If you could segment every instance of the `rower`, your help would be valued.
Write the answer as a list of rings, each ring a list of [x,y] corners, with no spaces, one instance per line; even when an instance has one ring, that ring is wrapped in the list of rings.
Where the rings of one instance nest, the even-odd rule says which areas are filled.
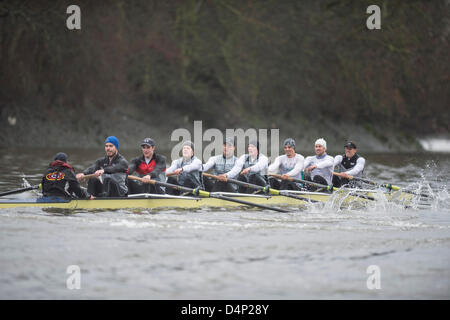
[[[268,167],[269,174],[281,174],[282,179],[281,184],[277,179],[270,177],[269,180],[270,186],[275,189],[282,190],[300,190],[301,186],[294,182],[288,180],[286,179],[291,178],[302,179],[302,172],[304,164],[304,158],[302,155],[295,153],[295,140],[291,138],[287,138],[283,143],[285,155],[281,155],[277,157],[273,163]]]
[[[217,156],[211,157],[209,159],[203,166],[203,173],[213,168],[213,175],[219,175],[224,174],[230,171],[234,166],[236,164],[237,158],[234,154],[235,148],[234,139],[230,137],[223,142],[223,153]],[[203,180],[205,185],[206,191],[211,192],[236,192],[238,187],[233,184],[230,184],[223,181],[215,180],[214,181],[208,178]]]
[[[67,154],[60,152],[55,155],[54,161],[50,163],[42,180],[42,188],[43,196],[46,197],[53,196],[67,198],[78,198],[82,199],[90,197],[85,190],[81,187],[79,182],[75,175],[73,167],[67,162]]]
[[[128,175],[135,173],[136,176],[149,180],[151,179],[164,182],[166,179],[165,175],[166,167],[166,157],[155,152],[155,143],[153,139],[149,138],[145,138],[141,143],[142,155],[131,160],[128,169]],[[135,180],[128,179],[127,181],[129,190],[129,194],[152,193],[163,194],[164,192],[159,185],[156,185]]]
[[[315,156],[310,156],[305,158],[304,165],[304,169],[305,173],[309,173],[311,177],[305,177],[304,181],[305,180],[312,181],[324,185],[332,185],[332,180],[334,161],[333,157],[327,155],[326,150],[327,146],[326,141],[322,138],[316,140],[315,145]],[[308,189],[313,189],[310,185]]]
[[[268,183],[265,176],[267,172],[268,164],[268,158],[264,155],[259,152],[259,141],[251,141],[248,146],[248,154],[244,154],[236,161],[235,165],[228,173],[222,174],[218,176],[221,181],[226,181],[227,177],[232,179],[239,175],[238,180],[245,182],[262,186],[266,186]],[[250,188],[246,188],[240,185],[237,192],[244,193],[251,193],[252,191]]]
[[[96,177],[90,179],[88,183],[88,193],[96,197],[127,197],[128,189],[126,182],[128,167],[128,162],[119,152],[119,140],[114,136],[109,136],[105,141],[105,157],[99,158],[89,167],[82,173],[77,174],[77,178],[81,179],[88,174],[95,174]]]
[[[168,183],[179,185],[184,187],[193,188],[199,188],[203,189],[202,177],[201,173],[202,167],[202,161],[194,156],[194,145],[191,141],[187,141],[182,144],[182,157],[178,159],[173,161],[170,167],[166,170],[167,182]],[[170,188],[166,190],[166,193],[174,195],[179,195],[180,191]]]
[[[333,177],[333,187],[340,187],[344,185],[348,185],[351,187],[357,187],[358,183],[354,180],[349,180],[349,176],[363,177],[362,176],[365,165],[365,159],[357,154],[357,147],[354,142],[350,141],[344,147],[345,155],[337,155],[334,159],[334,171],[337,172]]]

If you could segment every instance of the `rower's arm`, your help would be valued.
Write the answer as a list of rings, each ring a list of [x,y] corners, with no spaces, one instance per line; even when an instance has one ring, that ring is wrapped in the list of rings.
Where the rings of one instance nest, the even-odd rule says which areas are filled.
[[[127,171],[128,167],[128,161],[127,161],[123,158],[116,163],[110,166],[108,166],[104,168],[104,172],[108,174],[117,173],[124,173]]]
[[[136,162],[136,158],[135,158],[131,160],[128,168],[128,175],[132,175],[136,170],[138,165]]]
[[[202,164],[201,160],[200,160],[196,158],[191,164],[187,165],[182,167],[184,172],[188,173],[194,171],[201,171],[202,169]]]
[[[201,171],[206,172],[215,166],[215,163],[216,157],[210,157],[208,161],[203,165],[203,170]]]
[[[351,176],[355,176],[362,172],[364,170],[365,164],[365,159],[361,157],[360,156],[357,160],[356,165],[351,169],[345,172],[346,174]]]
[[[151,178],[155,178],[159,177],[160,174],[166,171],[166,157],[161,155],[158,155],[158,160],[157,158],[156,164],[154,169],[150,174]]]
[[[264,155],[260,154],[258,161],[254,165],[250,167],[250,172],[255,173],[262,171],[262,170],[267,169],[268,165],[268,158]]]
[[[177,168],[178,170],[178,163],[177,165],[178,161],[176,160],[174,160],[169,168],[167,168],[166,173],[166,174],[173,173]]]
[[[338,166],[342,161],[343,159],[342,155],[338,155],[334,157],[334,167]]]
[[[83,171],[83,172],[85,175],[92,174],[100,168],[100,165],[98,164],[99,160],[96,160],[92,165]]]
[[[298,176],[303,169],[304,165],[304,157],[300,155],[299,154],[298,160],[296,164],[292,170],[286,173],[290,176],[293,177],[294,177]]]
[[[87,194],[81,187],[79,182],[76,178],[75,174],[71,171],[69,172],[66,171],[66,177],[68,181],[69,185],[68,191],[71,195],[71,193],[75,193],[75,194],[78,198],[83,199],[87,198]]]
[[[304,161],[303,170],[304,170],[309,167],[312,163],[311,158],[313,157],[307,157]]]
[[[332,169],[334,165],[334,161],[333,157],[329,156],[327,156],[324,160],[316,164],[317,168],[321,169],[331,167]]]
[[[275,174],[279,173],[280,161],[280,157],[282,156],[278,156],[274,161],[268,168],[268,173],[271,174]]]
[[[244,154],[237,160],[233,168],[227,173],[226,172],[226,177],[229,178],[233,179],[234,178],[240,173],[244,165],[245,161],[245,154]]]

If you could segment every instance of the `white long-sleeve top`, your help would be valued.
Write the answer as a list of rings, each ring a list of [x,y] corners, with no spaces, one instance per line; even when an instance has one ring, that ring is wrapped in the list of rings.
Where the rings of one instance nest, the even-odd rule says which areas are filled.
[[[244,154],[237,161],[233,168],[227,173],[226,172],[226,177],[232,179],[238,175],[244,168],[245,163],[248,155],[249,159],[250,166],[250,173],[256,174],[258,173],[262,175],[266,174],[266,173],[268,166],[268,159],[265,155],[261,154],[260,153],[258,159],[254,159],[249,156],[250,155]]]
[[[188,173],[192,172],[193,171],[198,171],[202,170],[202,164],[201,160],[195,157],[192,158],[187,161],[186,161],[182,158],[173,161],[171,165],[166,171],[166,173],[171,173],[175,171],[175,170],[179,168],[183,168],[183,172]],[[189,164],[184,164],[187,163]]]
[[[303,169],[304,165],[304,157],[296,153],[294,157],[290,158],[285,155],[278,156],[274,161],[268,168],[269,174],[286,174],[292,177],[297,179],[301,179],[301,173]]]
[[[353,168],[346,170],[342,165],[341,167],[342,169],[347,171],[342,171],[351,176],[357,176],[362,175],[365,165],[365,160],[363,157],[359,156]],[[343,156],[341,155],[337,155],[334,159],[334,167],[339,166],[343,160]]]
[[[329,185],[332,183],[332,179],[334,164],[334,158],[325,153],[320,157],[316,155],[314,156],[310,156],[305,158],[303,170],[307,168],[312,165],[316,165],[318,167],[311,171],[311,176],[312,180],[316,175],[322,176],[326,180]]]

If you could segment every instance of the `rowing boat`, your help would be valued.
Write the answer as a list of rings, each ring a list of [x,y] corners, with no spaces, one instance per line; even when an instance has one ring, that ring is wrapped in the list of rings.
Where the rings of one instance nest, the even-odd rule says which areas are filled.
[[[79,209],[129,209],[133,208],[152,209],[172,208],[193,209],[212,207],[217,208],[237,207],[243,205],[239,203],[215,198],[205,198],[186,196],[179,196],[151,194],[139,194],[135,195],[131,195],[126,198],[96,198],[92,200],[78,199],[64,199],[53,197],[44,197],[26,200],[19,199],[0,201],[0,209],[9,208],[35,207],[46,208]],[[306,200],[301,200],[283,196],[276,196],[248,194],[228,193],[224,192],[216,193],[222,195],[257,204],[276,206],[282,206],[301,207],[306,205],[311,201],[326,203],[331,199],[345,206],[352,203],[356,203],[363,204],[369,202],[382,200],[381,197],[388,201],[393,201],[406,204],[412,200],[413,194],[401,192],[387,193],[378,193],[371,190],[359,190],[357,195],[354,190],[347,189],[349,191],[343,192],[336,192],[332,194],[315,192],[297,191],[292,191],[292,194],[300,195]]]

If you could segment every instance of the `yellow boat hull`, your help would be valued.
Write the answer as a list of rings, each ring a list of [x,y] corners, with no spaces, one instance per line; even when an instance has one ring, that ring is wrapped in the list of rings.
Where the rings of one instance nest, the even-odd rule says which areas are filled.
[[[50,201],[43,198],[35,200],[23,201],[17,200],[0,202],[0,209],[9,208],[31,207],[50,208],[98,210],[106,209],[130,209],[134,208],[151,209],[169,208],[192,209],[207,207],[221,208],[234,207],[241,207],[246,205],[230,201],[214,198],[177,197],[173,196],[151,196],[147,195],[147,197],[109,198],[97,198],[93,200],[82,200]],[[295,192],[294,195],[304,198],[304,200],[295,199],[290,197],[280,196],[267,196],[233,195],[234,199],[245,201],[256,204],[271,206],[287,206],[298,207],[305,206],[310,200],[313,202],[327,202],[331,199],[344,205],[356,202],[360,204],[373,201],[378,201],[382,195],[388,201],[397,201],[406,204],[412,199],[413,195],[407,193],[377,194],[369,192],[363,193],[358,193],[358,196],[343,192],[339,192],[332,194],[309,192]]]

